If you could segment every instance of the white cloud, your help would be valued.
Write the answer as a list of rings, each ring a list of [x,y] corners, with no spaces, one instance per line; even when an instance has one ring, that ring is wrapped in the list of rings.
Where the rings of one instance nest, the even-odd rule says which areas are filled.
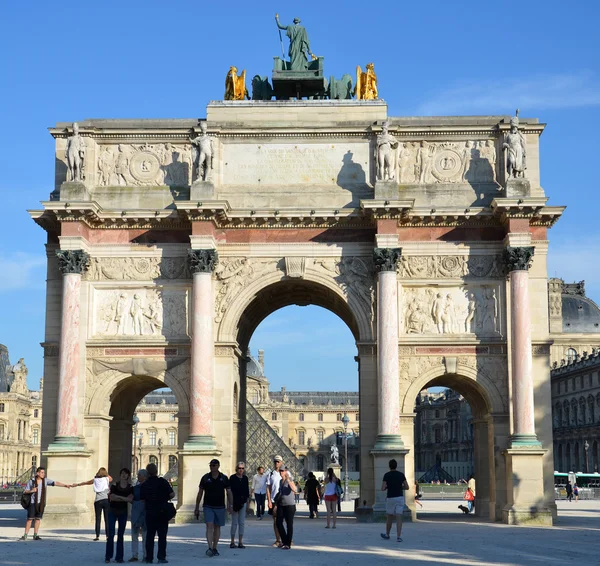
[[[417,112],[421,115],[494,114],[512,114],[516,108],[522,109],[524,116],[541,109],[557,109],[595,106],[600,105],[600,81],[592,72],[582,71],[574,73],[543,74],[530,77],[498,80],[472,80],[455,83],[444,90],[435,92],[420,105]]]
[[[0,293],[4,293],[17,290],[32,289],[32,288],[41,289],[45,288],[45,280],[46,278],[44,268],[46,264],[46,257],[42,254],[32,254],[24,252],[15,252],[13,253],[0,253]]]

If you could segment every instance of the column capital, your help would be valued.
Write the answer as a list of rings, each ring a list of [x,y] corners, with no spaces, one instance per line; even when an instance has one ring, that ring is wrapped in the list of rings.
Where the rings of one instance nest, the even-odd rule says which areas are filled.
[[[199,250],[189,249],[188,252],[188,257],[191,273],[212,273],[214,270],[218,262],[218,254],[216,250],[212,249],[197,249]]]
[[[400,248],[375,248],[373,251],[373,258],[376,269],[378,272],[385,271],[396,271],[398,261],[400,260],[402,249]]]
[[[517,247],[507,246],[504,251],[504,262],[509,272],[520,270],[528,271],[530,268],[535,249],[533,246],[521,247]]]
[[[81,274],[86,271],[89,265],[90,258],[88,253],[82,250],[57,250],[56,255],[58,259],[58,266],[63,275],[70,274]]]

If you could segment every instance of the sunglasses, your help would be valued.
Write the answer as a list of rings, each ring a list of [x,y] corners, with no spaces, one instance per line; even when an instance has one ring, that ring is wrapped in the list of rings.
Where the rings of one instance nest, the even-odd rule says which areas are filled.
[[[238,467],[237,470],[243,470],[246,468],[242,467]]]

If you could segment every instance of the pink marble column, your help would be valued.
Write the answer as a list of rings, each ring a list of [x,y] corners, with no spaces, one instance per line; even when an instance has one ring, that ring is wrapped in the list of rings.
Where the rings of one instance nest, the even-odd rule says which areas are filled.
[[[379,272],[379,279],[377,311],[378,371],[378,433],[377,448],[395,448],[403,445],[400,436],[400,418],[398,342],[398,298],[396,266],[400,257],[401,249],[376,248],[374,252],[374,259]]]
[[[508,247],[505,252],[507,266],[510,273],[511,307],[511,358],[512,382],[513,433],[510,440],[514,446],[524,445],[528,446],[539,445],[535,432],[534,395],[532,368],[531,321],[529,294],[529,281],[528,270],[534,251],[534,247]]]
[[[214,364],[214,345],[213,328],[214,306],[212,275],[217,261],[217,254],[215,250],[189,250],[189,256],[190,264],[193,275],[193,299],[191,365],[190,388],[190,422],[189,443],[208,446],[214,445],[212,416],[213,394]]]
[[[63,274],[61,328],[59,352],[59,382],[57,416],[57,424],[55,440],[55,444],[79,446],[80,442],[79,388],[80,380],[80,297],[82,272],[86,269],[89,262],[89,256],[81,250],[62,250],[57,252],[59,267]]]

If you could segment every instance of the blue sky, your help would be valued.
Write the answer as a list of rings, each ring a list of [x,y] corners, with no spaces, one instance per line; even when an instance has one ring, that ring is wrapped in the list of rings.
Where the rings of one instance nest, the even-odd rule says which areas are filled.
[[[523,117],[535,116],[548,125],[541,142],[542,184],[552,204],[569,206],[564,216],[551,231],[550,273],[570,281],[585,279],[589,296],[600,301],[600,263],[596,260],[600,242],[596,209],[598,146],[596,139],[600,113],[600,77],[597,23],[600,10],[595,2],[520,1],[488,2],[352,2],[281,2],[107,1],[99,3],[66,0],[59,2],[6,3],[0,28],[0,56],[3,84],[0,94],[0,112],[5,132],[2,143],[0,188],[4,213],[0,225],[0,341],[9,347],[12,362],[23,356],[30,370],[30,387],[36,387],[41,376],[44,321],[44,232],[29,219],[25,209],[35,208],[53,190],[53,140],[45,129],[57,122],[95,117],[204,117],[207,101],[223,97],[225,76],[230,64],[254,74],[270,75],[273,57],[281,52],[273,15],[278,11],[284,24],[299,16],[307,28],[313,52],[325,57],[325,75],[354,74],[355,65],[374,61],[382,97],[388,102],[390,115],[512,114],[518,106]],[[314,317],[317,307],[284,309],[265,320],[252,340],[252,347],[266,349],[267,373],[275,388],[344,389],[356,386],[355,351],[349,331],[331,314]],[[300,353],[305,363],[296,363]]]

